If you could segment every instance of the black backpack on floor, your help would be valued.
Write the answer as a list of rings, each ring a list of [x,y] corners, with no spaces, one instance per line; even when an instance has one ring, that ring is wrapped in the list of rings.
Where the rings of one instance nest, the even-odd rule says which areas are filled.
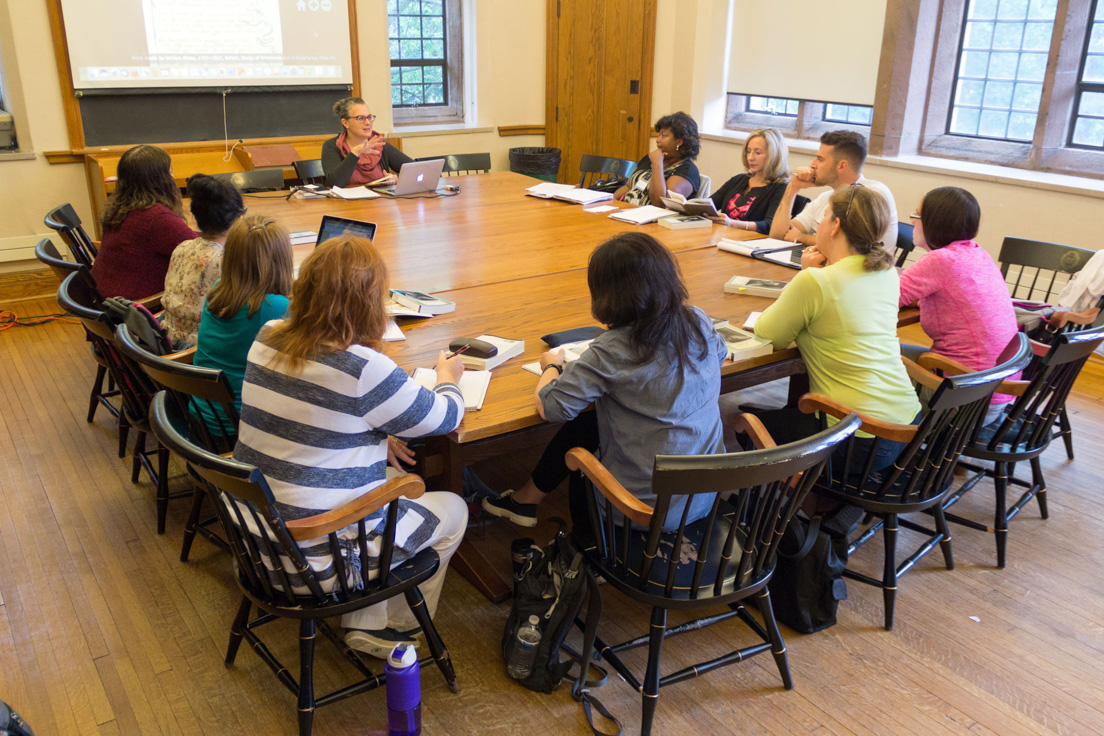
[[[835,625],[838,602],[847,598],[846,584],[843,575],[848,559],[848,540],[846,535],[841,535],[822,527],[822,516],[817,515],[810,521],[795,514],[779,543],[776,565],[769,586],[771,601],[776,619],[801,633],[812,633]]]

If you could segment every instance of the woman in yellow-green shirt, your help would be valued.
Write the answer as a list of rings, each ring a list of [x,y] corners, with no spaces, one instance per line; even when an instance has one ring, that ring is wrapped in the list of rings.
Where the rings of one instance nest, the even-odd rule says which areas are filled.
[[[756,323],[755,332],[781,350],[795,341],[806,365],[812,392],[820,393],[868,416],[899,424],[913,424],[922,408],[902,362],[897,332],[899,281],[891,254],[879,240],[893,216],[883,195],[858,183],[834,193],[816,234],[816,245],[807,248],[802,258],[802,270]],[[815,416],[802,414],[795,406],[757,414],[777,443],[793,441],[817,432]],[[881,441],[872,470],[881,470],[893,462],[904,448],[904,443]],[[856,449],[873,441],[860,433]]]

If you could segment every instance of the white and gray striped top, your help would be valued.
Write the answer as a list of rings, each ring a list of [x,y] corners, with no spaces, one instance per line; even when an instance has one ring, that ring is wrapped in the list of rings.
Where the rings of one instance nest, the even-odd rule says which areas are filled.
[[[257,466],[265,475],[285,521],[309,516],[341,506],[369,491],[386,480],[388,435],[410,438],[445,434],[457,428],[464,415],[464,400],[457,385],[445,382],[431,391],[419,386],[385,355],[362,345],[307,361],[299,372],[288,373],[285,366],[273,367],[276,352],[263,341],[270,323],[263,328],[249,351],[242,393],[242,407],[235,459]],[[440,521],[421,505],[401,499],[394,563],[399,563],[425,543]],[[320,539],[299,545],[309,557],[325,558],[310,561],[317,572],[326,567],[329,559]],[[369,534],[371,542],[383,530],[384,510],[369,518],[377,521],[377,529]],[[355,538],[355,526],[340,536]],[[370,554],[378,553],[378,545],[370,544]]]

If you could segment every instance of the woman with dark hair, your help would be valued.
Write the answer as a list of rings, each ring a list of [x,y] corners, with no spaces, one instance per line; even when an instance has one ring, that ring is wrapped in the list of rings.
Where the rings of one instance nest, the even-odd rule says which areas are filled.
[[[250,349],[243,388],[240,427],[234,458],[254,465],[265,475],[284,518],[295,519],[338,508],[385,483],[389,463],[398,471],[401,460],[412,460],[412,452],[398,439],[446,434],[458,428],[466,407],[458,383],[464,369],[460,357],[439,353],[435,388],[423,388],[379,350],[389,318],[385,309],[388,274],[382,258],[369,239],[342,235],[323,242],[304,261],[293,289],[287,318],[265,325]],[[449,559],[459,546],[467,524],[467,505],[458,494],[438,492],[398,501],[398,518],[392,566],[397,566],[421,550],[432,547],[439,555],[440,567],[420,587],[431,616],[436,609]],[[372,655],[386,657],[399,642],[417,646],[418,624],[402,596],[341,617],[347,646]],[[332,551],[325,537],[299,543],[308,564],[334,586]],[[378,556],[381,512],[368,518],[368,555]],[[355,556],[356,524],[340,532],[342,554]],[[378,557],[359,572],[368,578],[379,574]]]
[[[681,111],[659,118],[654,127],[657,132],[656,148],[638,162],[636,169],[626,184],[615,192],[615,199],[637,205],[662,205],[661,198],[667,196],[669,191],[677,192],[688,199],[694,197],[699,188],[700,176],[694,161],[700,150],[698,127],[693,118]]]
[[[934,343],[930,348],[902,345],[902,354],[914,358],[929,350],[954,360],[975,371],[993,368],[998,357],[1019,329],[1007,286],[995,262],[975,241],[980,221],[980,208],[973,194],[958,187],[941,187],[928,192],[910,218],[914,224],[913,239],[916,246],[930,251],[901,274],[899,306],[906,306],[919,302],[921,326]],[[1015,397],[1005,394],[994,394],[986,424],[998,418],[1001,411]]]
[[[879,242],[892,215],[886,199],[876,190],[855,183],[833,193],[816,234],[816,245],[804,249],[802,267],[772,306],[768,307],[755,323],[755,334],[772,341],[776,350],[785,348],[795,341],[807,369],[811,391],[825,395],[861,413],[888,422],[907,425],[914,421],[921,407],[901,359],[897,330],[899,287],[893,257]],[[803,413],[795,406],[756,414],[779,445],[806,437],[817,432],[817,417]],[[905,444],[885,441],[879,443],[873,470],[883,469],[897,458]],[[869,447],[873,441],[861,431],[856,445]]]
[[[324,142],[321,153],[321,160],[327,186],[353,186],[376,182],[382,185],[395,183],[396,177],[390,172],[398,172],[404,164],[413,160],[390,143],[386,142],[383,135],[374,129],[375,116],[361,97],[346,97],[333,104],[333,111],[343,129],[339,135]]]
[[[564,366],[563,350],[547,351],[540,360],[542,372],[535,391],[536,411],[549,422],[566,422],[549,444],[525,487],[482,502],[486,512],[529,528],[537,523],[537,506],[569,475],[563,457],[572,446],[601,451],[602,463],[628,491],[646,503],[653,503],[651,472],[656,454],[692,455],[724,452],[719,406],[720,368],[728,353],[725,344],[701,309],[687,305],[687,292],[673,256],[650,235],[629,231],[600,244],[590,258],[587,276],[594,318],[609,327],[578,359]],[[707,513],[713,500],[704,496],[695,500],[687,520],[693,521]],[[667,521],[676,525],[683,511],[673,507]],[[595,411],[585,411],[593,401]]]
[[[143,299],[162,291],[172,252],[181,242],[195,238],[198,234],[184,222],[182,198],[172,173],[170,156],[163,149],[150,145],[139,145],[126,151],[120,159],[117,168],[116,188],[107,203],[102,221],[103,233],[100,249],[91,272],[103,297],[119,296],[134,300]]]
[[[162,305],[165,311],[161,321],[174,345],[195,344],[205,297],[220,276],[223,249],[230,226],[245,212],[241,194],[230,182],[202,174],[196,174],[188,179],[188,194],[191,201],[190,209],[200,231],[199,237],[183,242],[173,251],[165,279]]]

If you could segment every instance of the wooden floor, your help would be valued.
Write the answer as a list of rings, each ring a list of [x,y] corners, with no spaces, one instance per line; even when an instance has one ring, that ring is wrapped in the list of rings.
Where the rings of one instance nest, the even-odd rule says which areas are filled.
[[[295,734],[295,701],[254,654],[243,648],[233,669],[222,666],[229,625],[238,600],[227,556],[198,539],[189,564],[177,561],[185,507],[172,505],[166,535],[156,535],[151,484],[129,482],[129,463],[115,457],[115,425],[103,411],[90,426],[84,419],[92,365],[79,325],[57,323],[0,332],[0,500],[0,698],[15,706],[39,734]],[[995,570],[993,537],[955,527],[956,571],[943,570],[936,552],[901,581],[894,632],[882,631],[882,592],[853,582],[836,627],[805,638],[784,629],[796,690],[784,692],[771,659],[758,658],[661,691],[655,733],[752,734],[1084,734],[1104,732],[1104,506],[1101,491],[1104,380],[1085,373],[1070,403],[1079,457],[1070,464],[1057,446],[1044,457],[1052,518],[1042,522],[1034,504],[1012,523],[1007,570]],[[453,696],[433,670],[423,674],[425,734],[588,734],[581,710],[564,691],[545,696],[523,690],[506,677],[498,650],[507,605],[492,605],[450,571],[436,620],[454,658],[463,691]],[[318,734],[386,734],[384,693],[374,691],[320,711],[315,721]],[[668,641],[663,654],[666,671],[708,658],[750,637],[735,621]],[[605,586],[604,630],[613,637],[647,629],[647,612]],[[615,677],[596,693],[624,722],[628,735],[639,730],[639,696]],[[323,644],[316,669],[320,689],[350,681],[351,669]],[[518,531],[499,521],[469,533],[506,565],[505,547]],[[534,458],[526,456],[479,468],[493,486],[517,482]],[[295,668],[296,630],[282,621],[268,627],[277,655]],[[960,506],[984,516],[992,503],[987,482]],[[881,543],[870,543],[853,564],[878,570]],[[13,305],[23,316],[58,311],[50,300]],[[778,387],[725,401],[778,398]]]

